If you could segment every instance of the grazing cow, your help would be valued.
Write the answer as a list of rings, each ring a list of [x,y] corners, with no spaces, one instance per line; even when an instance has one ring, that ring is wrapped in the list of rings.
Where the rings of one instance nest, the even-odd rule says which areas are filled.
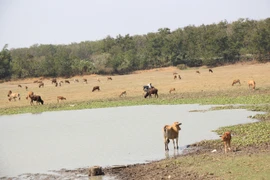
[[[29,91],[26,97],[26,99],[31,98],[29,97],[34,95],[34,92],[30,91]]]
[[[43,82],[39,84],[39,88],[42,87],[44,87],[44,83]]]
[[[213,70],[211,69],[209,69],[209,74],[210,72],[213,73]]]
[[[196,71],[196,73],[200,74],[200,71]]]
[[[154,88],[150,88],[150,90],[149,88],[144,97],[145,98],[147,98],[148,95],[150,99],[152,93],[153,94],[154,94],[157,99],[158,97],[158,89]]]
[[[249,89],[251,86],[254,91],[255,89],[256,84],[254,80],[250,80],[248,83]]]
[[[18,93],[12,93],[11,89],[10,91],[9,89],[7,97],[8,95],[9,99],[7,100],[11,101],[13,99],[15,102],[17,97],[20,101],[20,94]]]
[[[53,83],[54,83],[58,83],[57,82],[56,78],[54,78],[51,80],[53,85]]]
[[[177,79],[177,75],[174,75],[174,79]]]
[[[87,79],[83,79],[83,82],[87,84]]]
[[[181,79],[181,77],[182,76],[178,75],[178,78]]]
[[[126,91],[124,91],[118,96],[121,97],[125,95],[126,96],[127,95]]]
[[[170,94],[172,91],[175,91],[175,88],[171,88],[169,91]]]
[[[69,80],[65,80],[65,84],[66,83],[70,84],[70,81]]]
[[[57,96],[57,102],[59,103],[60,100],[66,100],[66,98],[62,96]]]
[[[19,83],[18,87],[22,88],[22,87]]]
[[[175,122],[170,126],[171,125],[165,125],[163,129],[164,138],[165,150],[165,151],[169,150],[168,145],[170,141],[170,139],[172,139],[174,147],[174,149],[178,149],[179,148],[178,143],[179,131],[181,130],[180,125],[183,123]]]
[[[33,101],[36,101],[36,104],[40,104],[40,102],[43,106],[44,102],[41,98],[41,96],[37,95],[32,95],[30,96],[31,102],[30,100],[30,105],[33,105]]]
[[[239,83],[241,86],[241,84],[239,79],[234,79],[236,80],[233,80],[232,86],[237,83]]]
[[[107,80],[112,80],[112,77],[107,77]]]
[[[227,148],[230,152],[231,148],[231,133],[230,132],[226,132],[221,136],[220,136],[222,140],[223,143],[224,141],[224,150],[226,154],[227,152]]]
[[[25,86],[25,89],[28,90],[28,86]]]
[[[92,92],[96,91],[96,90],[100,91],[100,87],[98,86],[94,86],[92,90]]]

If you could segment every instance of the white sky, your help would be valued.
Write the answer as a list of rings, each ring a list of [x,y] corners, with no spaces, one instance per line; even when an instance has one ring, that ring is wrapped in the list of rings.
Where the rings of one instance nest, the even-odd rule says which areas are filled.
[[[229,23],[240,18],[247,18],[255,20],[260,20],[270,17],[270,0],[0,0],[0,51],[7,43],[9,48],[29,47],[35,44],[69,44],[73,42],[78,43],[82,41],[93,41],[102,39],[109,35],[114,38],[119,34],[123,36],[127,34],[134,35],[142,35],[151,32],[157,32],[159,28],[170,28],[172,31],[178,28],[182,28],[189,25],[197,25],[217,23],[226,19]]]

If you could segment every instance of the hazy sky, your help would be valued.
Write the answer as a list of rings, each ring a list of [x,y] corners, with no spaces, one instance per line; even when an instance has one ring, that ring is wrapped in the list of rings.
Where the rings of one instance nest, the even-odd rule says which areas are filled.
[[[229,23],[240,18],[247,18],[255,20],[260,20],[270,17],[270,0],[0,0],[0,50],[5,44],[9,44],[9,48],[29,47],[35,44],[69,44],[73,42],[89,41],[93,41],[102,39],[109,35],[114,38],[119,34],[123,36],[127,34],[134,35],[142,35],[151,32],[157,32],[158,29],[166,27],[172,30],[190,25],[198,26],[204,24],[218,23],[226,19]]]

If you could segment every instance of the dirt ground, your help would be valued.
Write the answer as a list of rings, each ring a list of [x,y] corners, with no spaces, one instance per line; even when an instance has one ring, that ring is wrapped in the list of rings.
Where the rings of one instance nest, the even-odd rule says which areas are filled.
[[[24,106],[28,106],[31,104],[25,98],[27,95],[28,91],[32,91],[36,94],[41,96],[46,104],[52,104],[57,103],[57,96],[63,96],[67,98],[66,102],[74,103],[75,102],[101,99],[105,100],[109,98],[118,98],[121,92],[126,91],[128,97],[135,97],[142,96],[143,94],[142,86],[150,83],[159,90],[159,95],[168,94],[171,87],[177,90],[172,92],[178,94],[188,92],[199,92],[222,91],[238,89],[248,90],[247,82],[252,79],[256,81],[256,88],[262,90],[267,87],[270,87],[270,83],[269,79],[270,75],[270,63],[263,64],[239,64],[213,68],[212,67],[213,73],[210,73],[206,67],[189,69],[185,70],[180,70],[175,67],[162,68],[143,71],[138,71],[132,74],[126,75],[119,75],[111,76],[113,80],[107,80],[107,76],[94,75],[80,76],[69,78],[70,84],[62,83],[61,87],[56,87],[51,83],[51,79],[43,79],[44,87],[39,88],[37,83],[33,83],[34,81],[40,79],[38,78],[6,82],[0,84],[0,108],[17,107]],[[10,90],[18,93],[22,96],[20,101],[8,101],[7,92]],[[233,79],[240,79],[241,85],[237,84],[232,86]],[[100,86],[100,91],[92,92],[93,86]],[[182,77],[180,79],[174,79],[173,73],[175,72]],[[82,82],[83,77],[89,80],[87,84]],[[63,78],[57,78],[58,82],[66,80]],[[78,79],[80,82],[74,82],[74,79]],[[200,74],[195,72],[200,70]],[[28,90],[24,89],[27,85]],[[19,84],[23,87],[18,87]]]
[[[174,88],[177,90],[171,93],[198,92],[207,92],[216,91],[216,92],[236,89],[241,89],[244,91],[250,91],[247,82],[252,79],[256,81],[256,89],[263,90],[270,87],[270,63],[260,64],[254,64],[239,64],[213,68],[213,73],[210,73],[206,67],[182,70],[172,67],[142,71],[138,71],[129,75],[121,75],[111,76],[113,80],[107,80],[107,76],[93,75],[69,78],[70,84],[64,84],[60,87],[56,87],[51,83],[51,79],[42,79],[45,85],[44,88],[40,88],[33,81],[38,79],[29,79],[7,82],[0,84],[0,108],[26,106],[30,106],[29,102],[25,99],[27,92],[24,86],[28,86],[28,90],[32,91],[36,94],[41,95],[46,103],[50,104],[57,103],[56,97],[61,95],[67,98],[66,102],[72,102],[88,100],[113,98],[118,97],[122,91],[127,91],[127,96],[133,97],[142,96],[143,93],[142,86],[151,82],[153,86],[158,87],[160,95],[169,93],[169,88]],[[137,164],[120,167],[107,167],[103,169],[106,176],[123,180],[166,179],[223,179],[211,173],[203,173],[171,163],[174,159],[180,159],[185,156],[189,156],[195,159],[200,158],[202,154],[212,156],[210,149],[218,147],[196,147],[194,148],[189,148],[183,155],[171,158],[144,164]],[[10,179],[89,179],[88,174],[88,168],[79,168],[81,169],[55,171],[58,175],[50,174],[26,174],[20,177]],[[229,156],[242,155],[252,154],[264,151],[269,152],[269,144],[264,146],[244,148],[239,151],[232,152]],[[8,90],[20,93],[23,98],[19,101],[8,101],[7,94]],[[97,85],[100,85],[101,91],[97,92],[92,92],[92,88]],[[240,79],[241,85],[232,85],[233,79]],[[174,72],[181,76],[181,79],[174,79]],[[228,156],[220,151],[216,155],[224,157]],[[88,80],[88,85],[82,82],[83,77]],[[103,177],[89,178],[95,180],[101,180]],[[73,79],[78,79],[80,82],[74,82]],[[66,80],[62,78],[58,78],[58,81]],[[195,72],[200,70],[200,74]],[[17,86],[22,84],[22,88]]]

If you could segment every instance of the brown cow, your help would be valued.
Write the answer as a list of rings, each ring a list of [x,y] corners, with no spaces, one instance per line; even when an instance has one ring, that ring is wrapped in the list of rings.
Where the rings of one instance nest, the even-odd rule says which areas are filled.
[[[107,80],[112,80],[112,77],[107,77]]]
[[[56,78],[54,78],[51,80],[53,85],[53,83],[54,83],[58,83],[57,82]]]
[[[66,98],[62,96],[57,96],[57,100],[58,104],[60,100],[63,101],[61,100],[66,100]]]
[[[230,152],[231,148],[231,133],[230,132],[226,132],[221,136],[220,136],[222,140],[224,143],[224,150],[226,154],[227,152],[227,148]]]
[[[239,79],[235,79],[232,84],[232,86],[237,83],[239,83],[241,86],[240,80]]]
[[[22,88],[22,87],[19,83],[18,87]]]
[[[196,71],[196,73],[200,74],[200,71]]]
[[[39,88],[42,87],[44,87],[44,83],[43,82],[39,84]]]
[[[165,147],[165,151],[168,151],[169,150],[168,145],[170,141],[170,139],[172,139],[174,147],[174,149],[178,149],[179,148],[178,144],[179,132],[181,130],[180,125],[183,123],[175,122],[170,126],[171,125],[166,125],[163,127],[164,141]]]
[[[175,88],[171,88],[169,91],[170,94],[172,91],[175,91]]]
[[[210,72],[213,73],[213,70],[211,69],[209,69],[209,74]]]
[[[156,95],[154,96],[158,98],[158,89],[154,88],[150,88],[150,90],[149,88],[144,96],[146,99],[148,95],[150,99],[151,95],[152,94]]]
[[[124,91],[118,96],[121,97],[125,95],[126,96],[127,95],[126,91]]]
[[[174,79],[177,79],[177,75],[174,75]]]
[[[30,91],[29,91],[26,97],[26,99],[31,98],[29,97],[34,95],[34,92]]]
[[[20,94],[18,93],[12,93],[11,89],[10,91],[9,89],[7,97],[8,95],[9,99],[7,100],[11,101],[13,99],[15,102],[17,97],[20,101]]]
[[[33,105],[33,101],[36,101],[36,104],[42,104],[43,106],[44,102],[41,98],[41,96],[37,95],[32,95],[30,96],[31,102],[30,100],[30,105]]]
[[[69,80],[65,80],[65,84],[66,83],[70,84],[70,81]]]
[[[92,92],[96,91],[96,90],[100,91],[100,87],[98,86],[94,86],[92,90]]]
[[[25,89],[28,90],[28,86],[25,86]]]
[[[254,80],[250,80],[248,83],[249,89],[251,86],[254,91],[255,89],[256,84]]]

